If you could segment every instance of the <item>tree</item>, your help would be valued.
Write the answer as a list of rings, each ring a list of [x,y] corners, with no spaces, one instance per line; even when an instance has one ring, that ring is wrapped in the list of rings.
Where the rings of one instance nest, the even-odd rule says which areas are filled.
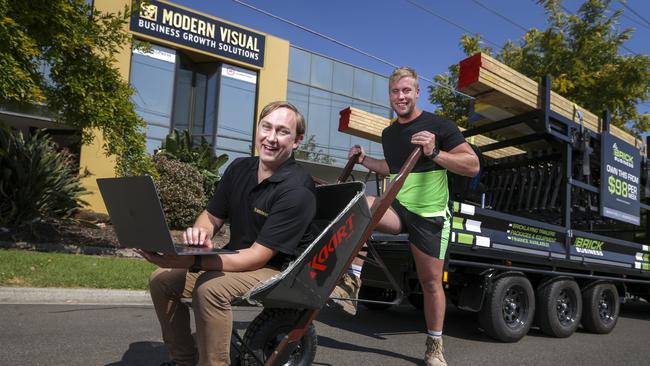
[[[576,15],[568,14],[562,10],[561,0],[538,0],[548,15],[548,28],[544,30],[531,29],[523,36],[518,45],[509,40],[495,56],[500,61],[539,82],[546,73],[552,75],[552,89],[597,114],[608,108],[612,113],[612,123],[637,135],[650,129],[650,117],[638,113],[636,104],[648,100],[650,91],[650,58],[646,55],[620,54],[619,49],[632,35],[633,29],[619,29],[618,20],[622,13],[621,9],[610,13],[611,0],[587,0],[579,9]],[[429,87],[429,101],[440,104],[439,113],[454,118],[462,118],[466,101],[438,87]],[[470,36],[464,35],[459,43],[467,55],[480,51],[492,54],[492,49],[480,47],[480,35]],[[447,74],[436,76],[436,80],[455,87],[458,76],[458,65],[452,65]]]
[[[93,129],[97,128],[103,133],[106,142],[103,147],[107,155],[115,155],[117,162],[116,173],[120,175],[140,174],[153,171],[153,163],[146,153],[145,140],[142,130],[146,124],[138,117],[130,100],[133,90],[121,77],[116,67],[116,56],[124,46],[131,44],[131,36],[125,27],[131,14],[127,8],[117,13],[103,13],[93,9],[83,0],[41,0],[19,1],[0,0],[0,99],[17,103],[45,103],[58,122],[79,128],[82,134],[82,142],[87,143],[93,139]]]
[[[318,149],[315,139],[315,135],[310,135],[307,141],[303,141],[300,147],[295,151],[294,155],[296,159],[306,160],[320,163],[325,164],[331,164],[337,160],[333,158],[328,154],[324,153],[322,149]]]

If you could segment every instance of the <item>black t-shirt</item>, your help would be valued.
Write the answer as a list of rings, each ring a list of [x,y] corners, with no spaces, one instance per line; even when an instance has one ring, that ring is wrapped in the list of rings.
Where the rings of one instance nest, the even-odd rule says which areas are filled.
[[[405,124],[394,122],[383,130],[382,135],[382,144],[385,158],[388,164],[391,174],[396,174],[401,168],[406,161],[416,145],[411,144],[411,136],[416,133],[425,130],[435,134],[436,136],[436,143],[440,150],[448,152],[462,143],[466,141],[455,122],[445,118],[426,111],[423,111],[417,118]],[[412,172],[424,172],[445,169],[423,155],[416,164]]]
[[[294,158],[290,158],[279,167],[273,175],[258,184],[257,179],[259,161],[257,157],[235,159],[225,171],[214,195],[208,203],[207,211],[215,217],[230,221],[230,240],[226,248],[235,250],[248,248],[255,242],[279,252],[267,264],[280,269],[301,254],[314,238],[310,225],[316,211],[315,187],[313,181],[304,168],[297,164]]]
[[[440,150],[448,152],[466,141],[454,121],[423,111],[420,116],[405,124],[394,122],[382,131],[382,142],[384,155],[390,171],[391,175],[398,173],[415,147],[410,141],[413,134],[426,130],[436,135],[436,143]],[[395,198],[410,211],[423,217],[447,217],[449,194],[446,169],[425,156],[420,157]]]

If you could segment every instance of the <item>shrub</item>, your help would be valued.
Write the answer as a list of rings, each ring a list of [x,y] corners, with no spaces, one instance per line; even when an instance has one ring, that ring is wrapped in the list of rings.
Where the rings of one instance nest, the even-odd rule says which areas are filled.
[[[85,203],[79,197],[87,192],[79,183],[78,171],[73,161],[72,155],[65,150],[57,151],[56,145],[47,135],[40,131],[27,140],[21,132],[14,132],[8,127],[0,123],[0,226],[7,226],[14,227],[39,217],[51,217],[62,218],[70,216]]]
[[[224,154],[216,156],[215,151],[202,135],[201,140],[199,144],[195,144],[188,130],[184,130],[180,133],[175,128],[167,136],[160,149],[156,151],[156,155],[163,155],[175,160],[190,164],[196,168],[200,173],[202,177],[203,188],[207,197],[211,197],[220,178],[219,173],[219,168],[228,161],[228,156]]]
[[[156,183],[161,202],[169,225],[171,229],[183,229],[189,226],[192,226],[196,218],[205,207],[208,199],[203,190],[202,176],[198,169],[187,163],[170,159],[166,155],[159,154],[154,156],[154,162],[159,175]]]

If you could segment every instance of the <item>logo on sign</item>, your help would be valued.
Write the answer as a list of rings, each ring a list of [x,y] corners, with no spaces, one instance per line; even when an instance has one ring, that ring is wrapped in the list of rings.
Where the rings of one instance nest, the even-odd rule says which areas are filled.
[[[140,16],[142,18],[147,19],[152,21],[156,21],[157,20],[157,16],[158,8],[156,5],[150,4],[141,3]]]

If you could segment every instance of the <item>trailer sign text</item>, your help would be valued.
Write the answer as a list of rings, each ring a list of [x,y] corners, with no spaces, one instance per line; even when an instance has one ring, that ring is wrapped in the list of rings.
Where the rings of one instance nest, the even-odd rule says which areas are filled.
[[[604,166],[601,170],[600,209],[602,216],[637,225],[640,224],[639,186],[640,168],[638,161],[640,157],[638,149],[607,132],[603,132],[601,139],[601,161]]]

